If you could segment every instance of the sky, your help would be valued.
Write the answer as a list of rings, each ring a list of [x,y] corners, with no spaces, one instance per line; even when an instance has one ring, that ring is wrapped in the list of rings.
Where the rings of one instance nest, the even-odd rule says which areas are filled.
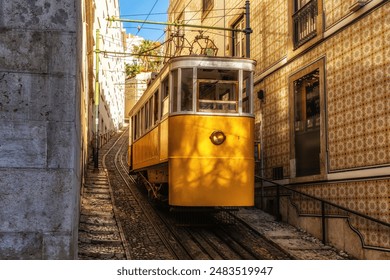
[[[149,21],[166,22],[167,20],[167,12],[168,8],[169,0],[119,0],[120,12],[120,17],[126,19]],[[162,42],[165,38],[164,33],[164,28],[167,26],[161,25],[123,22],[123,26],[125,27],[127,32],[132,34],[137,35],[149,40]]]

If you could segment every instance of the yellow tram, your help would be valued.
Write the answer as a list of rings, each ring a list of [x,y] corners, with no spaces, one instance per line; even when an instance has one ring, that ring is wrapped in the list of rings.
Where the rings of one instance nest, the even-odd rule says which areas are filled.
[[[166,196],[170,206],[197,207],[225,207],[254,206],[254,126],[253,103],[253,75],[255,64],[253,60],[242,58],[198,56],[180,56],[170,60],[150,85],[130,113],[129,146],[129,160],[130,172],[138,174],[146,179],[149,193],[154,197]]]

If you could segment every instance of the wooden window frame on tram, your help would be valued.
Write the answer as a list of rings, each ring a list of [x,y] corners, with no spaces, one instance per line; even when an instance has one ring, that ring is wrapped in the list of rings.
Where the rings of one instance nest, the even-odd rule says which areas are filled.
[[[239,101],[239,81],[212,80],[204,79],[201,79],[197,80],[197,102],[196,111],[199,112],[222,113],[233,113],[235,114],[239,112],[239,104],[238,99]],[[230,84],[234,85],[235,89],[235,100],[231,101],[232,100],[225,100],[205,99],[201,99],[200,96],[200,84],[202,83],[217,84]],[[235,105],[236,110],[224,109],[217,109],[216,106],[218,105]],[[200,105],[202,103],[207,103],[213,106],[211,107],[213,108],[202,109]]]

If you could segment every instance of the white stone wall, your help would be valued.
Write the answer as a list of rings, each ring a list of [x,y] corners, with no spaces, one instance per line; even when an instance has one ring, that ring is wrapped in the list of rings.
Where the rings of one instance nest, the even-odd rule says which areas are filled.
[[[71,0],[57,1],[42,0],[36,1],[15,0],[11,1],[0,1],[0,229],[0,259],[74,259],[77,255],[77,241],[80,175],[80,159],[79,118],[80,104],[77,87],[77,71],[78,1]]]
[[[107,0],[103,1],[94,0],[95,10],[94,30],[99,29],[100,33],[100,43],[99,50],[105,52],[100,54],[100,69],[99,73],[100,89],[99,124],[99,135],[112,131],[114,131],[121,127],[124,121],[123,118],[124,114],[125,102],[124,92],[125,88],[125,58],[124,54],[125,50],[124,37],[124,30],[121,22],[109,22],[106,18],[114,16],[119,18],[119,7],[118,0]],[[96,33],[94,33],[96,43]]]
[[[151,78],[152,74],[152,72],[143,72],[138,74],[134,77],[126,79],[126,99],[125,114],[125,118],[128,119],[130,115],[128,115],[130,111],[146,90],[148,82]]]
[[[141,63],[141,59],[135,56],[131,55],[133,52],[134,47],[139,46],[140,46],[145,39],[142,37],[131,34],[126,34],[126,51],[128,54],[125,58],[125,62],[128,64],[132,65],[135,64],[139,64]]]

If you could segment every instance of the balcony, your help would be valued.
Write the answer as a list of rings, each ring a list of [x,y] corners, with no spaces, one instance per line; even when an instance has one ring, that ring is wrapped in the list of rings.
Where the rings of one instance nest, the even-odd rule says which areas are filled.
[[[294,49],[296,49],[304,44],[308,41],[315,37],[317,33],[317,26],[318,4],[318,0],[312,0],[306,4],[301,8],[293,14],[293,39]]]

